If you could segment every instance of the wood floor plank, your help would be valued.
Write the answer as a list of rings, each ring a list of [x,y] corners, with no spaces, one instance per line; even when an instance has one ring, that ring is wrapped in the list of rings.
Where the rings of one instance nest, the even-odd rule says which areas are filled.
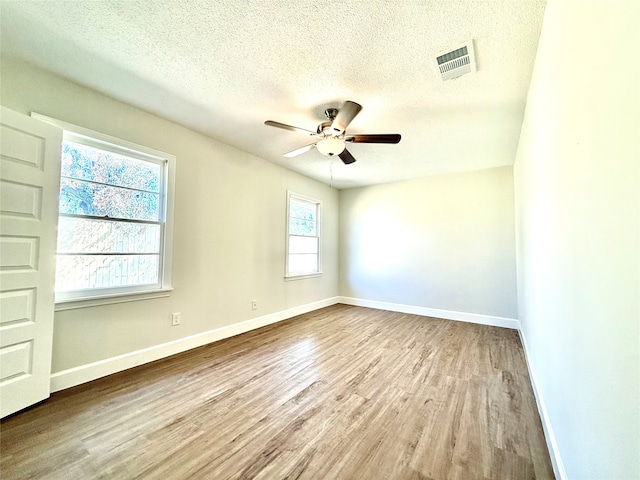
[[[399,479],[422,480],[465,479],[552,479],[553,475],[517,331],[344,305],[335,305],[51,395],[48,401],[0,422],[0,471],[3,479],[235,479]]]

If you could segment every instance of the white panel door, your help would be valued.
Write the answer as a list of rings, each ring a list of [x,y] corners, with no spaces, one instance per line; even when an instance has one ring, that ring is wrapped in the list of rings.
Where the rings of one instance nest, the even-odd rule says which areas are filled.
[[[50,393],[50,383],[54,304],[55,261],[62,130],[0,106],[0,419],[48,397]]]

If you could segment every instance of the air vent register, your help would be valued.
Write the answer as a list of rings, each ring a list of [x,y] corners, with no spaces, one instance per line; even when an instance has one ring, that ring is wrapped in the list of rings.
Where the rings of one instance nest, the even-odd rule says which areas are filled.
[[[451,80],[459,77],[465,74],[476,71],[476,65],[473,44],[473,40],[466,43],[441,53],[436,58],[438,67],[443,80]]]

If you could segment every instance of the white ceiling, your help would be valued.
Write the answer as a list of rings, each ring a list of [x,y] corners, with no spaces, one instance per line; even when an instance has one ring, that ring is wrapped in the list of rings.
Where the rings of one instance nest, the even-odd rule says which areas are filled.
[[[475,1],[298,0],[140,1],[135,0],[67,1],[0,1],[2,54],[19,57],[75,81],[206,134],[214,138],[338,188],[346,188],[449,172],[472,170],[513,164],[545,6],[542,0],[497,0]],[[306,136],[262,124],[269,119],[314,130],[327,107],[338,107],[346,100],[358,101],[364,108],[348,128],[348,133],[401,133],[402,141],[397,145],[356,144],[348,147],[358,162],[347,166],[314,150],[294,158],[284,158],[281,154],[312,142]],[[435,65],[435,55],[473,38],[479,71],[444,83]]]

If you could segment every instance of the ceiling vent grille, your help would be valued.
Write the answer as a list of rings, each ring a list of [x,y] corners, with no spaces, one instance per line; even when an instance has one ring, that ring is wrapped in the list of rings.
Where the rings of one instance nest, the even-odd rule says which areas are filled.
[[[459,77],[465,74],[476,71],[476,66],[473,42],[470,41],[462,45],[441,53],[436,58],[437,64],[443,80],[451,80]]]

